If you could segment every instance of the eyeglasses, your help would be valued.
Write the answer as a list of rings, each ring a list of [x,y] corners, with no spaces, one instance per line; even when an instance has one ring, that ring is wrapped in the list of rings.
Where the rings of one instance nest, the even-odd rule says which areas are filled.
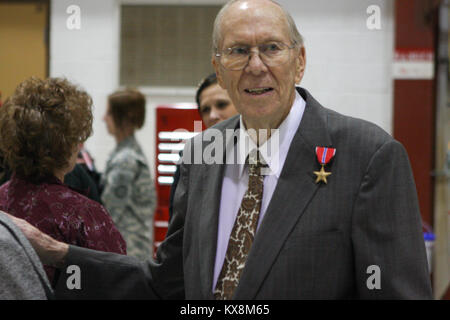
[[[281,42],[268,42],[257,46],[258,50],[257,52],[261,60],[268,66],[277,66],[286,63],[290,58],[290,49],[297,47],[295,42],[291,47]],[[239,45],[226,49],[214,55],[218,58],[220,58],[220,62],[224,68],[235,71],[244,69],[248,63],[254,47],[246,45]]]

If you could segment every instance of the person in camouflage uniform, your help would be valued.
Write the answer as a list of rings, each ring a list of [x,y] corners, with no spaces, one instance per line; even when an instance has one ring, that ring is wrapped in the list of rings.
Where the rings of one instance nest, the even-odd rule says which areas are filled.
[[[140,92],[133,90],[124,90],[115,92],[108,97],[108,107],[104,119],[109,133],[115,137],[117,145],[107,161],[106,169],[100,182],[103,187],[101,199],[126,242],[128,255],[144,260],[152,256],[153,248],[153,216],[156,203],[155,187],[146,158],[134,135],[135,130],[143,126],[145,118],[145,98]]]

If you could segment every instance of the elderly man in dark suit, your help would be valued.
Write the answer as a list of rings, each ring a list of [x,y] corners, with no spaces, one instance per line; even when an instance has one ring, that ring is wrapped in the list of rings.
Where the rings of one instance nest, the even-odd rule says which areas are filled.
[[[103,298],[272,299],[415,299],[432,298],[415,186],[406,152],[399,142],[373,124],[341,115],[321,106],[307,90],[295,86],[301,81],[305,68],[305,51],[301,37],[290,15],[275,2],[266,0],[230,1],[219,13],[215,23],[213,63],[221,86],[226,88],[240,115],[220,123],[189,141],[184,151],[180,180],[175,195],[174,215],[165,241],[160,245],[156,260],[143,264],[130,257],[92,251],[34,237],[33,242],[44,260],[63,265],[78,265],[82,271],[81,290],[67,291],[65,277],[60,281],[57,294],[61,297]],[[211,152],[211,135],[225,143]],[[239,141],[247,141],[250,148],[241,149]],[[205,157],[198,163],[198,150]],[[268,152],[267,144],[276,146]]]

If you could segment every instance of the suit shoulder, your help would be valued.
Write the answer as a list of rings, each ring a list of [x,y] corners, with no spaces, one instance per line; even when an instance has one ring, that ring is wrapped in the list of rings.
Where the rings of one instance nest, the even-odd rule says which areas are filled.
[[[211,127],[222,131],[222,130],[229,129],[234,129],[239,121],[239,119],[240,115],[238,114],[230,118],[220,122]]]
[[[0,265],[0,269],[6,270],[5,268],[19,271],[24,265],[28,265],[28,259],[26,256],[24,249],[18,240],[19,236],[13,229],[8,227],[8,224],[0,220],[0,250],[1,254]]]
[[[15,239],[15,235],[11,233],[10,229],[5,226],[0,219],[0,270],[2,270],[2,288],[0,291],[0,299],[46,299],[45,292],[41,283],[34,269],[21,244]],[[39,263],[37,259],[35,263]]]
[[[378,149],[382,146],[387,143],[396,141],[389,133],[374,123],[365,120],[344,115],[330,109],[324,108],[327,117],[327,126],[333,142],[339,143],[341,141],[359,148],[371,149],[374,151]]]
[[[232,130],[236,129],[237,123],[238,125],[240,114],[237,115],[230,118],[220,122],[209,128],[199,133],[186,142],[191,146],[197,144],[203,145],[207,144],[212,140],[209,138],[205,138],[205,136],[209,137],[211,136],[215,136],[215,134],[222,136],[222,135],[227,129]]]
[[[0,221],[0,248],[2,259],[0,259],[0,264],[3,268],[8,267],[14,270],[15,268],[20,269],[21,265],[22,265],[29,260],[26,257],[24,249],[17,239],[18,235],[11,232],[11,230],[2,223]]]
[[[13,252],[18,252],[20,248],[21,248],[19,244],[14,238],[9,229],[0,221],[0,245],[2,249],[2,254],[3,253],[7,253],[8,251]],[[3,250],[4,248],[5,250],[4,252]]]

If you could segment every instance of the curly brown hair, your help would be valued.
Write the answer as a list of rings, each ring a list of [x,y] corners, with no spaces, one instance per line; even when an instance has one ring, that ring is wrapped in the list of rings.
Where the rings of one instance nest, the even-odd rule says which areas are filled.
[[[49,78],[44,80],[33,77],[21,83],[16,89],[12,96],[8,97],[0,110],[0,151],[3,155],[8,166],[18,177],[37,183],[48,177],[53,175],[55,170],[65,169],[78,144],[83,142],[92,134],[92,99],[86,92],[72,84],[68,80],[59,78]]]
[[[139,129],[145,124],[145,106],[146,102],[145,97],[142,93],[134,89],[123,89],[125,90],[120,90],[108,95],[109,111],[116,127],[121,128],[128,126]]]

